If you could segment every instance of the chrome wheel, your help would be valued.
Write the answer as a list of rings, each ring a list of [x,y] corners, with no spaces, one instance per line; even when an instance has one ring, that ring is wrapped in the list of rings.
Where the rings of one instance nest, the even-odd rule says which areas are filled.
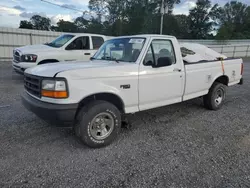
[[[221,104],[225,96],[224,90],[220,88],[219,88],[216,93],[215,100],[215,104],[218,106]]]
[[[111,134],[114,129],[115,122],[113,116],[110,114],[106,112],[104,112],[96,115],[93,119],[90,124],[90,132],[91,136],[97,140],[102,140],[106,138]]]

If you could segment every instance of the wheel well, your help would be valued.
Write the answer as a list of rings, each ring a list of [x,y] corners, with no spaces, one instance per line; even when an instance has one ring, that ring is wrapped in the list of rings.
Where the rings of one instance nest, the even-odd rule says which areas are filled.
[[[125,111],[124,106],[124,104],[121,98],[114,94],[108,93],[97,93],[99,94],[94,94],[83,99],[80,103],[79,107],[85,106],[89,103],[94,100],[100,100],[109,102],[116,106],[120,111],[122,113],[126,112]]]
[[[219,77],[214,81],[217,82],[221,83],[227,86],[229,82],[229,78],[226,76],[224,75]]]
[[[60,62],[58,60],[54,59],[45,59],[47,60],[43,60],[38,63],[38,65],[49,63],[51,63]]]

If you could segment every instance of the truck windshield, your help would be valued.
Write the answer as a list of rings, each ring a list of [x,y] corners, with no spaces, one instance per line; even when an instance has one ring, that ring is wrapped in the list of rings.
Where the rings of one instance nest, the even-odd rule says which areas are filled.
[[[64,45],[74,37],[76,36],[72,35],[66,34],[67,35],[62,35],[57,38],[53,41],[49,43],[46,43],[46,45],[53,47],[58,48],[62,47]]]
[[[142,38],[135,37],[131,38],[124,38],[112,39],[105,42],[97,52],[92,59],[101,60],[115,61],[120,62],[118,61],[125,62],[136,62],[140,54],[145,42],[145,38]]]

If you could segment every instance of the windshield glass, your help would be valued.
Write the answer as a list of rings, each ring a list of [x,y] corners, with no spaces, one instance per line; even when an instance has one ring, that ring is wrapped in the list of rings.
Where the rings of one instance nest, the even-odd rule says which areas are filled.
[[[63,46],[64,45],[74,37],[74,35],[70,35],[69,34],[65,35],[62,35],[57,38],[53,41],[49,43],[45,44],[52,47],[59,48]]]
[[[143,47],[145,42],[145,38],[138,38],[132,37],[134,38],[122,38],[114,39],[106,41],[94,56],[93,59],[102,60],[120,61],[125,62],[135,62],[139,56],[141,51]]]

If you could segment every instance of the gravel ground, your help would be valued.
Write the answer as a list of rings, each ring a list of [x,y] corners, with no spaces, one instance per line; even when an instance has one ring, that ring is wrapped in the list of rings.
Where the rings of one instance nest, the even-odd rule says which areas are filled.
[[[89,149],[76,140],[71,130],[55,128],[50,126],[25,109],[21,104],[19,95],[23,89],[22,82],[22,77],[13,72],[9,63],[0,63],[0,169],[0,187],[99,187],[131,187],[135,188],[160,187],[250,187],[250,84],[250,63],[245,63],[245,81],[243,86],[237,86],[229,88],[227,99],[222,109],[216,112],[207,110],[203,108],[201,99],[197,99],[186,102],[152,110],[138,113],[129,117],[132,123],[132,127],[128,129],[122,129],[120,136],[112,145],[101,149]]]

